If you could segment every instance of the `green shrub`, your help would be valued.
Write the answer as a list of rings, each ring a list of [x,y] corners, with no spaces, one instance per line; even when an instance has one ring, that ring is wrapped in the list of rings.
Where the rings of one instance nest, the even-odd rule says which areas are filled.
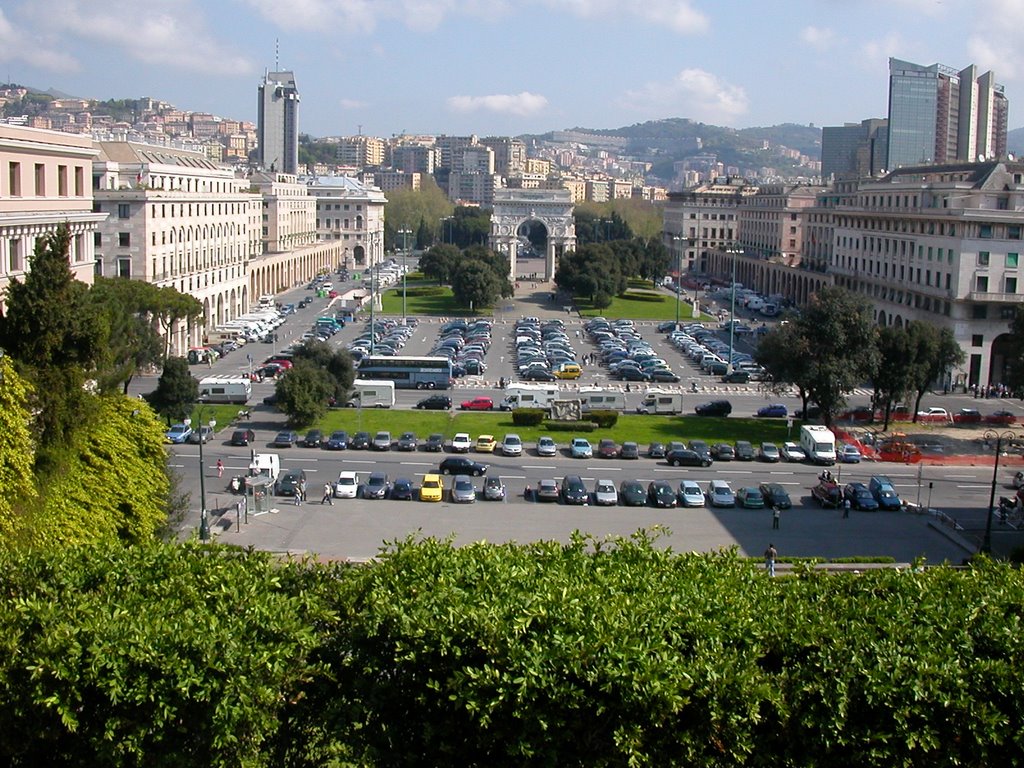
[[[445,294],[447,289],[442,286],[435,286],[417,286],[407,288],[406,293],[407,297],[420,297],[439,296]]]
[[[609,410],[593,410],[588,412],[588,417],[600,427],[605,429],[614,427],[617,423],[619,415],[619,411]]]
[[[545,424],[546,428],[551,431],[571,431],[588,433],[596,430],[599,426],[597,423],[589,421],[563,420],[548,420]]]
[[[514,425],[526,427],[538,426],[542,424],[547,414],[544,409],[534,408],[518,408],[512,411],[512,420]]]
[[[668,300],[666,296],[661,294],[651,292],[627,290],[619,296],[622,298],[631,301],[639,301],[657,303],[661,303]]]

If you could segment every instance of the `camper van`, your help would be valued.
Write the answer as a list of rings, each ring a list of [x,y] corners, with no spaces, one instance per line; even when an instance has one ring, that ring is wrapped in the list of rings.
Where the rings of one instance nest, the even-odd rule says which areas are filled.
[[[834,434],[826,427],[822,425],[802,425],[800,433],[800,444],[812,463],[826,465],[833,465],[836,461],[836,439]]]
[[[560,392],[558,386],[541,384],[510,384],[506,389],[505,397],[499,406],[500,410],[513,410],[517,408],[538,408],[549,409],[553,401],[559,398]]]
[[[594,410],[623,410],[625,406],[625,397],[622,392],[596,387],[581,387],[575,399],[579,399],[581,403],[581,411],[586,412]]]
[[[347,403],[347,407],[378,408],[389,408],[395,405],[395,385],[394,381],[370,380],[355,379],[352,386],[352,395]]]
[[[221,374],[205,377],[200,380],[198,387],[198,401],[202,403],[237,404],[243,404],[247,403],[252,393],[251,381],[248,376],[232,374]]]
[[[270,294],[266,294],[259,297],[258,304],[260,308],[271,309],[275,308],[275,299],[274,295]]]
[[[682,412],[682,403],[683,397],[681,393],[661,390],[647,390],[641,402],[637,407],[637,413],[646,414],[676,414]]]

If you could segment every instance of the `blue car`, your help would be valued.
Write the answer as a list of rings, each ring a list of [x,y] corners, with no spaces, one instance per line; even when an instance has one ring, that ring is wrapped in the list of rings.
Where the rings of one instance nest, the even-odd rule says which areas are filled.
[[[165,438],[169,443],[176,444],[180,444],[185,443],[192,434],[192,430],[189,425],[181,423],[172,426],[165,434]]]
[[[593,454],[592,447],[588,440],[584,438],[573,438],[570,445],[571,458],[592,458]]]
[[[765,406],[759,409],[756,414],[757,417],[768,418],[786,418],[789,414],[788,408],[785,404],[777,403]]]

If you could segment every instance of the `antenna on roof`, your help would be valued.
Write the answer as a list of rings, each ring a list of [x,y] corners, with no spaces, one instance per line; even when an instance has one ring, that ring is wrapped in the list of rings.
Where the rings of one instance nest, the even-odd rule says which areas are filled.
[[[279,57],[279,38],[275,38],[275,70],[280,72]]]

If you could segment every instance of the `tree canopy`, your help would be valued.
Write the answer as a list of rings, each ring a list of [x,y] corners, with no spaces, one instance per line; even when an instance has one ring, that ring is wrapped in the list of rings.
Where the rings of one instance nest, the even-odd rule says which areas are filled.
[[[166,360],[155,390],[146,395],[146,399],[153,409],[169,422],[180,422],[191,413],[192,407],[198,398],[198,381],[192,376],[186,357],[171,357]]]

